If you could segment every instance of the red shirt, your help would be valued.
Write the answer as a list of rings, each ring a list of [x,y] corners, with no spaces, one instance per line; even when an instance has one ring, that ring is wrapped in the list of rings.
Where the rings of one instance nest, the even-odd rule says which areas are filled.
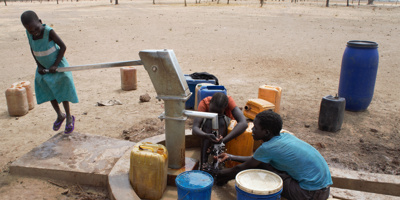
[[[232,114],[232,110],[237,106],[235,102],[231,96],[228,96],[228,105],[224,112],[226,116],[227,116],[233,120],[235,120],[235,119]],[[199,103],[198,107],[198,111],[205,112],[209,112],[209,107],[212,96],[210,96],[205,98]]]

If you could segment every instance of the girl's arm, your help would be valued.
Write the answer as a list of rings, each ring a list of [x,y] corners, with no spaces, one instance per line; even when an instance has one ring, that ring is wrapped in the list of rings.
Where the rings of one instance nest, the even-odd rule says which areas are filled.
[[[57,68],[61,61],[64,56],[64,55],[66,51],[66,46],[59,36],[56,34],[54,30],[51,30],[49,34],[50,41],[51,40],[53,40],[60,48],[59,52],[57,56],[57,58],[53,65],[50,67],[49,71],[53,73],[55,73]]]
[[[248,125],[242,111],[236,106],[232,111],[232,114],[237,121],[237,123],[235,127],[232,130],[223,140],[224,143],[226,144],[231,140],[242,134],[247,129]]]
[[[205,138],[206,138],[214,143],[220,143],[218,142],[222,139],[222,135],[220,138],[216,138],[213,133],[207,133],[201,130],[201,124],[203,120],[202,118],[194,118],[192,130],[192,134],[198,136]]]

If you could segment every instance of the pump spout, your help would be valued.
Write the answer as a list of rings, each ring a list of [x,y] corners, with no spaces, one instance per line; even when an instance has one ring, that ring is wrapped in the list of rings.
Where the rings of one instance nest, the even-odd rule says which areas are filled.
[[[194,111],[184,110],[184,115],[192,117],[196,117],[203,118],[212,119],[212,127],[213,131],[217,131],[217,133],[219,128],[218,125],[218,114],[216,113],[204,112]]]

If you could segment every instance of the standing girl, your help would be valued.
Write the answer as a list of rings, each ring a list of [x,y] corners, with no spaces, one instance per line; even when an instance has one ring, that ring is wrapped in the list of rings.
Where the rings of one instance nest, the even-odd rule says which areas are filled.
[[[34,11],[26,11],[21,16],[21,21],[26,30],[32,54],[37,64],[37,68],[35,76],[35,90],[37,102],[39,104],[50,101],[57,114],[57,118],[53,125],[53,130],[58,131],[66,118],[66,124],[64,133],[68,134],[73,132],[75,120],[74,116],[70,114],[69,102],[74,103],[78,103],[78,100],[71,72],[60,72],[56,73],[57,67],[68,67],[69,65],[64,56],[66,50],[66,46],[53,29],[42,22],[38,17]],[[62,101],[66,114],[62,113],[59,106]],[[46,73],[45,69],[48,69],[50,73]]]

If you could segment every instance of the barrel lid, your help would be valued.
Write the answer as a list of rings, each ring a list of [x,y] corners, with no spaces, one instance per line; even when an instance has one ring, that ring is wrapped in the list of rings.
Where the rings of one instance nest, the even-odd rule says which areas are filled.
[[[214,181],[213,177],[209,174],[203,171],[197,170],[193,170],[191,171],[187,171],[180,174],[175,178],[176,185],[187,189],[196,189],[207,188],[212,186]]]
[[[204,89],[213,90],[226,90],[226,88],[224,86],[220,85],[204,85],[200,87],[200,90],[206,90]]]
[[[283,182],[281,178],[276,174],[272,172],[266,170],[256,169],[248,169],[250,170],[245,170],[241,172],[236,175],[236,186],[242,190],[249,193],[257,195],[266,195],[273,194],[278,192],[282,189],[283,185]]]
[[[375,42],[370,41],[356,40],[352,40],[347,42],[347,46],[352,47],[370,48],[377,48],[378,46],[379,45]]]
[[[323,99],[330,101],[337,101],[342,102],[340,101],[345,101],[345,98],[343,97],[334,96],[330,95],[326,95],[328,96],[324,96]]]

